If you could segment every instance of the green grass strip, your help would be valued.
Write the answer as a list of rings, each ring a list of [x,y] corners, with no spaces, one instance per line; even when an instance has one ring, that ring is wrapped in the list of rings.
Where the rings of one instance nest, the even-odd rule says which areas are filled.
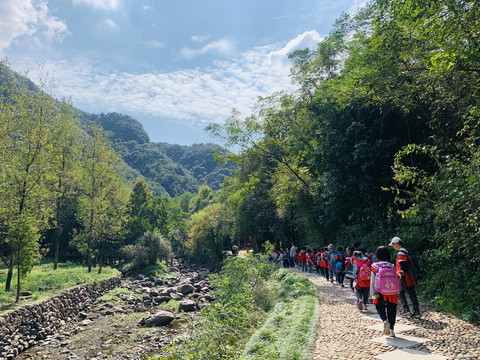
[[[309,294],[298,297],[289,297],[284,301],[279,301],[274,308],[269,314],[265,322],[253,335],[247,343],[242,354],[241,359],[248,360],[267,360],[271,359],[300,360],[309,359],[309,355],[313,347],[316,335],[319,315],[318,295]],[[293,288],[303,287],[305,277],[298,275],[293,276],[288,276],[290,284]]]

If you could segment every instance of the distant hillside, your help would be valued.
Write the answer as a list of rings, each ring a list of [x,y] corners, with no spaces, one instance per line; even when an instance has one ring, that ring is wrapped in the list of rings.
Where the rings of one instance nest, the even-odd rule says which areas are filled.
[[[91,114],[84,112],[80,112],[80,116],[82,123],[87,124],[96,123],[101,125],[105,130],[109,132],[114,140],[119,140],[122,142],[135,141],[139,144],[147,143],[150,141],[149,136],[139,121],[129,116],[118,113],[96,114]]]
[[[157,143],[156,146],[171,159],[188,170],[193,177],[199,181],[200,185],[207,183],[211,188],[218,189],[223,180],[224,177],[230,175],[231,168],[231,164],[223,165],[215,163],[212,152],[220,148],[218,145],[210,143],[204,144],[194,144],[190,146],[173,145],[166,143]],[[224,149],[220,149],[224,155],[228,152]]]
[[[121,149],[122,155],[125,162],[124,171],[126,178],[132,181],[141,175],[145,178],[153,193],[158,196],[163,195],[176,196],[188,191],[195,193],[204,182],[214,189],[218,189],[224,178],[230,174],[232,164],[220,165],[215,163],[212,151],[218,149],[219,145],[211,144],[197,144],[190,146],[175,145],[164,143],[154,143],[150,142],[149,136],[139,121],[127,115],[116,113],[91,114],[77,109],[80,123],[86,131],[94,124],[99,124],[106,130]],[[8,68],[4,67],[3,74],[8,82],[25,83],[31,91],[38,91],[37,86],[31,81]],[[222,153],[226,153],[226,149],[222,149]]]
[[[188,191],[195,193],[204,182],[214,189],[218,189],[224,178],[230,174],[231,164],[223,165],[215,163],[212,152],[219,149],[219,145],[211,144],[195,144],[191,146],[186,146],[163,143],[154,143],[149,141],[149,137],[139,121],[129,116],[118,113],[99,114],[99,115],[80,112],[81,123],[85,126],[90,126],[94,123],[100,124],[103,128],[111,134],[112,138],[123,145],[122,156],[125,162],[145,178],[156,195],[165,195],[176,196]],[[224,153],[228,152],[224,149],[220,150]]]

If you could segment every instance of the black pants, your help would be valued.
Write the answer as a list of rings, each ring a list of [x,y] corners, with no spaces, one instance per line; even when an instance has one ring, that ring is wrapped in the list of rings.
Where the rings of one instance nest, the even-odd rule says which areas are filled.
[[[366,306],[368,304],[369,292],[370,288],[368,287],[361,287],[357,286],[357,297],[360,301],[361,299]]]
[[[382,320],[383,321],[388,321],[390,325],[390,329],[394,330],[394,326],[396,321],[396,314],[397,304],[389,302],[384,299],[383,295],[380,294],[376,307],[377,312]]]
[[[409,310],[409,308],[406,297],[405,292],[407,292],[411,301],[414,312],[419,312],[419,306],[418,299],[416,293],[415,286],[409,286],[411,287],[406,286],[406,291],[402,290],[399,294],[399,298],[400,302],[405,310]]]

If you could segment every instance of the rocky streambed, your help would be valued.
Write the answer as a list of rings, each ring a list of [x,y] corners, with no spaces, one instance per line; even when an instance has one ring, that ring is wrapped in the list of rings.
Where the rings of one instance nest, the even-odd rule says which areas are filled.
[[[133,278],[122,278],[119,286],[98,298],[75,318],[63,324],[52,334],[37,342],[35,346],[11,359],[22,359],[76,360],[83,359],[111,360],[122,359],[143,360],[162,354],[174,339],[187,333],[198,315],[198,310],[216,298],[210,292],[209,280],[205,270],[179,261],[175,266],[175,277],[165,279],[140,275]]]

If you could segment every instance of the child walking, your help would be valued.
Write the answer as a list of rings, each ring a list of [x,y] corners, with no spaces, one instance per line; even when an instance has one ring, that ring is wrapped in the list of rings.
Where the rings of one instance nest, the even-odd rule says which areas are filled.
[[[377,312],[384,324],[384,334],[393,338],[395,337],[394,328],[396,320],[398,293],[400,290],[400,283],[394,268],[394,265],[389,262],[390,258],[390,254],[387,247],[383,246],[377,247],[376,256],[379,261],[374,263],[371,267],[372,271],[370,291],[373,295],[374,302]],[[386,281],[382,281],[379,277],[381,271],[387,280],[387,276],[392,276]]]
[[[371,264],[369,259],[365,255],[361,248],[353,253],[355,258],[354,263],[354,272],[357,284],[356,290],[357,296],[357,305],[359,310],[363,311],[367,311],[367,306],[369,295],[371,272]]]

